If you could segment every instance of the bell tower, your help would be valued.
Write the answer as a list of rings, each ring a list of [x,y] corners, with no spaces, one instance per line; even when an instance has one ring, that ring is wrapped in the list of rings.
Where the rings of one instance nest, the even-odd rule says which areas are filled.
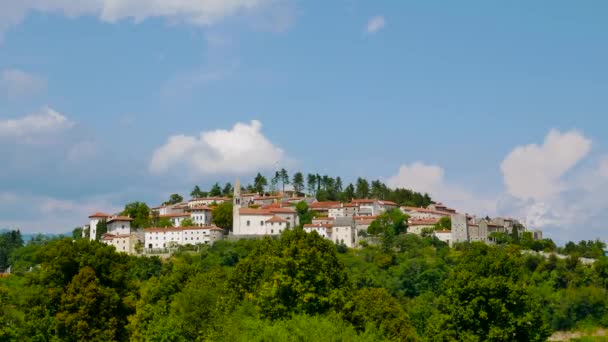
[[[236,179],[233,195],[233,227],[232,232],[236,235],[240,234],[240,209],[242,205],[241,188],[239,179]]]

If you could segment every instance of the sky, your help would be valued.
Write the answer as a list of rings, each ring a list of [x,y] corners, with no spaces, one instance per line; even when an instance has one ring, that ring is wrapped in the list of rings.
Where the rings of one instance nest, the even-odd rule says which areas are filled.
[[[196,183],[205,188],[239,178],[247,184],[258,171],[269,176],[276,168],[340,176],[349,183],[360,176],[428,193],[436,200],[470,214],[513,216],[557,241],[606,238],[608,213],[608,83],[608,4],[604,1],[415,1],[177,0],[169,2],[138,0],[0,0],[0,228],[18,228],[26,232],[65,232],[85,223],[90,212],[115,212],[131,201],[144,201],[155,207],[176,191],[186,197]]]

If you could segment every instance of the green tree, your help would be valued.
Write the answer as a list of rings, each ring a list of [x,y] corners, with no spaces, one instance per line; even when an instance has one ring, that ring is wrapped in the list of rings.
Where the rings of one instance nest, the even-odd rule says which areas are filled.
[[[233,188],[232,184],[229,182],[227,182],[222,190],[222,195],[225,197],[232,197],[234,189]]]
[[[190,194],[192,198],[202,198],[207,197],[207,193],[203,192],[198,185],[196,185]]]
[[[309,210],[308,204],[304,201],[301,201],[296,204],[296,210],[298,214],[299,220],[300,225],[308,224],[312,223],[312,218],[314,217],[314,213],[313,212]]]
[[[451,230],[451,217],[447,216],[443,217],[442,217],[437,221],[439,222],[435,225],[435,229],[438,230]]]
[[[94,270],[90,267],[83,267],[68,285],[62,298],[56,318],[57,326],[57,337],[64,341],[97,341],[122,340],[126,339],[126,332],[124,328],[125,320],[120,321],[121,300],[115,290],[100,285]]]
[[[19,230],[13,230],[0,234],[0,271],[3,271],[10,266],[8,263],[9,256],[13,250],[23,246],[23,240],[21,234]]]
[[[289,178],[288,173],[286,169],[282,168],[279,172],[280,179],[282,186],[282,193],[286,192],[285,191],[285,185],[288,184],[289,184]]]
[[[519,250],[508,251],[480,244],[473,244],[470,249],[466,250],[461,263],[453,268],[444,284],[443,294],[438,299],[438,312],[431,317],[427,335],[439,341],[457,340],[472,341],[484,340],[497,341],[545,341],[550,334],[550,329],[544,319],[540,302],[526,290],[527,286],[522,279]]]
[[[99,241],[102,235],[106,233],[107,233],[107,223],[105,219],[101,219],[97,224],[96,229],[96,235],[95,240]]]
[[[237,265],[231,285],[241,299],[247,298],[252,301],[264,316],[273,319],[288,317],[292,313],[319,314],[324,313],[333,308],[338,309],[342,307],[349,291],[349,282],[343,266],[338,260],[335,245],[330,241],[316,234],[309,234],[297,228],[284,231],[278,239],[264,238],[256,250]]]
[[[254,183],[255,192],[259,194],[259,195],[263,195],[265,193],[265,189],[268,184],[266,177],[265,177],[259,173],[255,176]]]
[[[181,227],[192,227],[196,226],[194,222],[191,218],[187,218],[181,221]]]
[[[215,183],[212,187],[209,192],[209,196],[213,197],[217,197],[222,196],[222,189],[219,184],[220,183]]]
[[[134,220],[130,223],[132,228],[146,228],[151,225],[150,214],[150,209],[146,203],[140,202],[133,202],[127,204],[121,214],[122,215],[131,217]],[[99,232],[99,224],[97,229]]]
[[[229,202],[225,202],[215,207],[212,211],[212,220],[215,225],[221,228],[227,229],[231,229],[233,225],[233,204]]]
[[[83,228],[81,227],[77,227],[73,229],[72,234],[72,238],[75,239],[82,239],[83,237]]]
[[[157,227],[163,228],[172,227],[173,227],[173,223],[168,218],[162,217],[164,218],[160,218],[157,223]]]
[[[296,172],[293,176],[292,185],[293,183],[294,191],[299,195],[301,195],[304,189],[304,178],[302,173],[300,172]]]
[[[348,202],[352,201],[352,199],[354,199],[356,195],[355,188],[353,185],[354,184],[349,184],[345,189],[343,195],[343,201],[347,201]]]
[[[355,194],[357,198],[364,199],[369,197],[370,191],[370,187],[368,181],[362,178],[358,178],[356,183],[356,187]]]
[[[363,331],[371,324],[383,332],[390,340],[401,341],[417,341],[418,337],[415,330],[412,325],[407,314],[396,299],[391,296],[385,288],[365,288],[356,292],[352,299],[352,305],[350,310],[346,310],[346,317],[358,330]]]
[[[308,174],[307,177],[307,186],[309,195],[314,196],[316,195],[316,193],[317,179],[315,174]]]
[[[183,202],[183,197],[180,195],[176,193],[171,195],[170,196],[169,200],[163,203],[163,205],[169,205],[178,204]]]

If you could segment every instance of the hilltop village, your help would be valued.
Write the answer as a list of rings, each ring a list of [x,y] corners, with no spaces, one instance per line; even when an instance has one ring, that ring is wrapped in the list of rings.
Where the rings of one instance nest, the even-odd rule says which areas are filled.
[[[368,228],[384,214],[399,211],[407,221],[405,233],[423,236],[433,236],[451,246],[459,242],[477,242],[494,243],[496,234],[519,235],[528,234],[533,240],[542,239],[542,232],[538,230],[530,231],[518,220],[511,218],[481,218],[457,211],[441,203],[432,202],[427,194],[423,196],[430,204],[423,206],[407,206],[388,200],[373,198],[351,199],[347,201],[318,200],[318,196],[310,196],[294,190],[269,193],[244,191],[238,180],[233,188],[227,184],[232,194],[223,191],[224,196],[214,196],[194,197],[184,202],[180,195],[172,195],[172,201],[150,209],[149,220],[151,226],[143,228],[133,224],[135,219],[124,212],[113,214],[97,212],[89,216],[89,223],[82,228],[83,237],[93,240],[98,240],[115,247],[117,251],[132,254],[165,254],[182,246],[209,245],[220,239],[255,238],[280,235],[284,230],[300,226],[308,233],[314,232],[337,244],[352,248],[377,242],[377,234],[372,234]],[[203,193],[196,187],[192,194]]]

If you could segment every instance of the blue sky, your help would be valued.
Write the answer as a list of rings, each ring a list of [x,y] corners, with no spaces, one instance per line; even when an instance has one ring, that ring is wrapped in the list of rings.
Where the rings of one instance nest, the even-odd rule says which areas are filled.
[[[557,240],[605,237],[602,215],[608,208],[608,159],[606,130],[608,126],[607,9],[606,2],[531,1],[343,1],[233,0],[204,2],[192,0],[161,4],[150,1],[62,0],[0,5],[0,153],[6,157],[0,176],[0,226],[19,227],[26,231],[65,231],[84,222],[89,211],[112,211],[135,199],[157,204],[174,191],[186,195],[195,183],[206,187],[216,181],[230,181],[238,176],[245,182],[258,170],[269,175],[276,164],[290,169],[338,175],[350,181],[359,176],[382,179],[393,185],[413,187],[463,211],[484,215],[513,215]]]

